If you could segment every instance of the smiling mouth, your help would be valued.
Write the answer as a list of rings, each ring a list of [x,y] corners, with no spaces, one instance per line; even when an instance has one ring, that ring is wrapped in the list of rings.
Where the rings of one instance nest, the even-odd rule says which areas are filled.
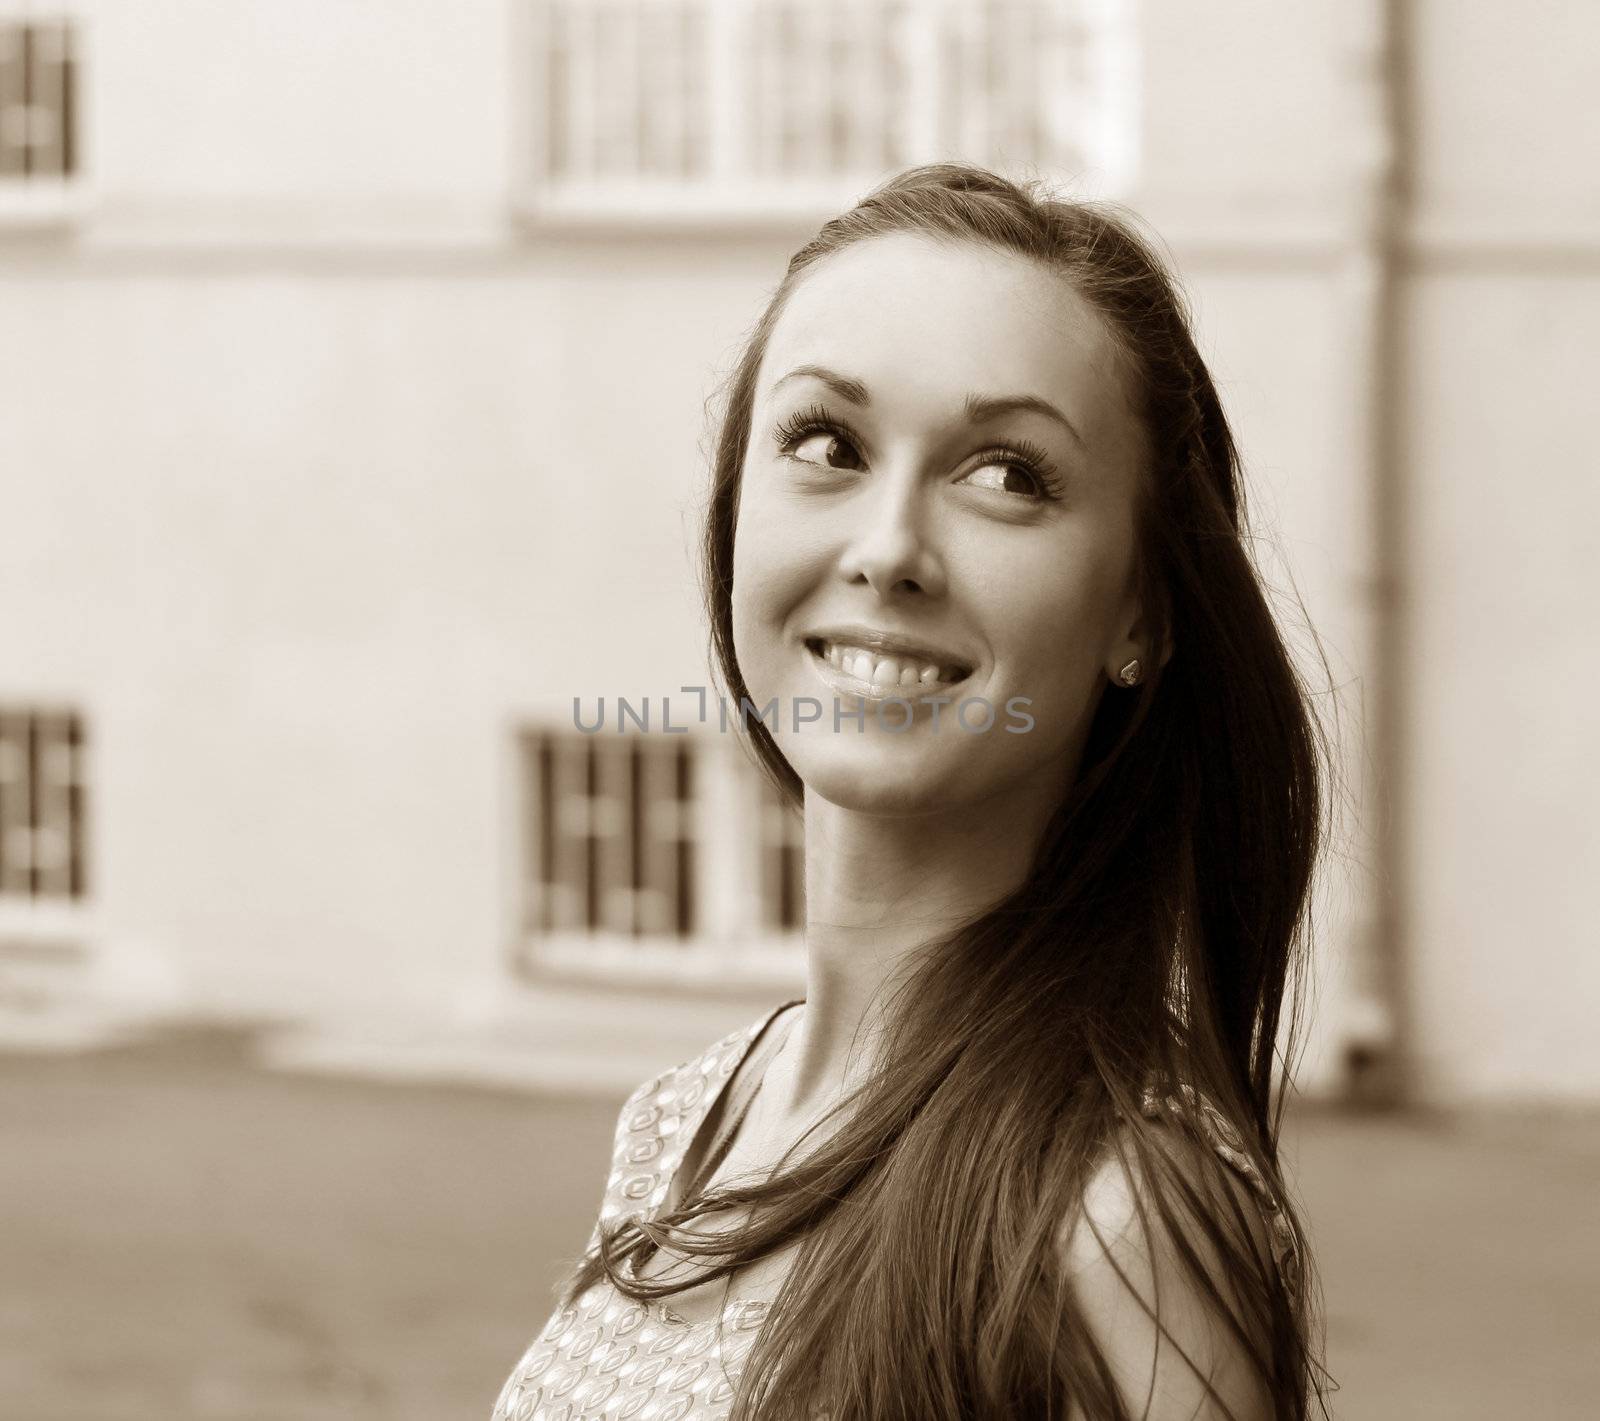
[[[918,694],[957,685],[971,675],[973,668],[954,663],[940,664],[905,655],[891,655],[840,642],[832,642],[817,638],[807,638],[804,643],[811,655],[845,676],[869,686],[880,692],[907,691]]]

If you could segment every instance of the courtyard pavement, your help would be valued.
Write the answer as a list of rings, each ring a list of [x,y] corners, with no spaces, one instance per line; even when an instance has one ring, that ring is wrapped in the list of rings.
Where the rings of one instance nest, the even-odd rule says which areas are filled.
[[[260,1070],[248,1034],[194,1031],[135,1046],[69,1055],[0,1055],[0,1421],[486,1421],[502,1379],[549,1311],[550,1288],[593,1224],[617,1102],[496,1090],[314,1078]],[[1327,1305],[1328,1364],[1340,1386],[1331,1413],[1342,1421],[1587,1421],[1600,1413],[1600,1112],[1371,1117],[1308,1109],[1291,1121],[1287,1150],[1314,1235]]]

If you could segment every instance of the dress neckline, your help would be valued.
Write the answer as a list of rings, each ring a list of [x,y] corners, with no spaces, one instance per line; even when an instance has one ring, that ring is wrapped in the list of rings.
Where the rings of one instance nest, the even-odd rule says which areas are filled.
[[[703,1110],[688,1141],[674,1163],[665,1185],[665,1196],[652,1217],[664,1211],[686,1160],[702,1145],[710,1143],[705,1137],[707,1126],[733,1081],[780,1016],[796,1005],[803,1005],[805,998],[796,998],[785,1002],[774,1008],[753,1027],[746,1029],[746,1039],[732,1068],[707,1096]],[[651,1300],[643,1304],[652,1317],[676,1327],[687,1328],[721,1326],[733,1312],[741,1313],[737,1326],[742,1330],[755,1326],[771,1305],[768,1300],[757,1298],[728,1298],[714,1316],[699,1320],[687,1319],[674,1312],[659,1300]]]

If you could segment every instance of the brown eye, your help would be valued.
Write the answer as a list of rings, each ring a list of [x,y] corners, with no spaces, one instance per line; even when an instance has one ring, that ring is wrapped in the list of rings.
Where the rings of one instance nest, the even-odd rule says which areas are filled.
[[[849,440],[828,431],[819,430],[802,438],[792,447],[792,456],[810,463],[825,463],[828,467],[854,470],[860,468],[859,454]],[[811,450],[809,456],[800,452],[807,449]]]
[[[1059,478],[1043,449],[1024,441],[1013,441],[987,449],[980,457],[982,461],[961,479],[962,483],[1020,497],[1038,503],[1053,501],[1062,496]]]
[[[821,467],[854,472],[863,467],[859,446],[847,425],[833,418],[821,404],[814,405],[779,424],[773,433],[777,450],[784,457]],[[811,452],[804,455],[797,452],[804,448]]]
[[[1040,480],[1026,466],[1011,462],[996,460],[981,466],[967,477],[966,481],[980,487],[1036,498],[1041,494]]]

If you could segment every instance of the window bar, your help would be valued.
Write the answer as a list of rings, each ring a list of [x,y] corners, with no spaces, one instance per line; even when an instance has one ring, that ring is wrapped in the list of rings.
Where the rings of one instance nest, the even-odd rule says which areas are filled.
[[[70,757],[70,773],[67,808],[69,871],[68,891],[75,900],[87,897],[88,887],[86,831],[88,756],[84,725],[81,717],[73,715],[68,718],[67,751]]]
[[[674,798],[674,769],[672,757],[675,743],[665,739],[645,744],[642,769],[641,811],[643,819],[644,858],[642,875],[644,888],[639,904],[641,932],[651,936],[667,936],[672,930],[676,892],[674,881],[676,870],[675,836],[682,831]]]
[[[757,824],[760,854],[759,873],[759,900],[754,917],[768,936],[784,935],[803,925],[803,823],[798,812],[789,808],[775,786],[758,772],[752,775],[752,801]]]
[[[24,50],[25,24],[0,19],[0,178],[22,176],[26,170],[27,148],[26,69]]]
[[[36,897],[62,898],[70,895],[70,788],[73,766],[67,717],[54,715],[38,715],[33,719],[34,745],[32,764],[34,785],[33,864],[33,892]]]
[[[558,915],[556,899],[559,892],[555,848],[558,839],[556,814],[557,796],[555,744],[549,733],[535,733],[525,744],[525,772],[531,781],[527,803],[532,807],[527,819],[529,858],[525,876],[534,896],[525,913],[525,926],[547,935],[556,927]]]
[[[28,811],[14,834],[19,853],[23,890],[30,896],[37,896],[39,889],[39,847],[41,738],[39,720],[36,715],[27,715],[22,722],[22,754],[24,798]]]
[[[629,827],[631,747],[637,740],[633,732],[610,739],[591,737],[591,748],[598,761],[597,793],[591,809],[594,836],[597,844],[599,925],[607,934],[632,935],[634,918],[631,851],[632,838]]]
[[[780,907],[780,926],[786,933],[804,928],[804,865],[803,840],[797,843],[786,823],[785,837],[780,847],[782,897]],[[790,812],[785,811],[785,821],[792,819]]]
[[[30,896],[37,896],[39,885],[38,837],[40,786],[40,749],[38,716],[28,715],[22,722],[22,744],[23,776],[27,813],[15,835],[20,852],[24,891]]]
[[[764,775],[756,771],[751,795],[756,832],[754,836],[757,848],[757,896],[752,921],[763,933],[771,929],[775,919],[776,885],[774,866],[773,814],[772,793]]]
[[[570,741],[564,735],[554,742],[555,800],[554,828],[555,874],[551,886],[551,930],[556,933],[583,930],[588,832],[588,802],[586,793],[588,737]]]
[[[696,928],[696,861],[694,837],[692,832],[694,791],[693,762],[688,745],[681,742],[676,745],[675,766],[675,795],[679,830],[676,845],[676,932],[682,937],[692,936]]]
[[[647,886],[645,874],[646,834],[645,752],[642,739],[633,738],[627,748],[626,786],[627,798],[627,846],[629,906],[629,922],[626,930],[636,937],[646,931],[645,891]]]
[[[78,170],[78,136],[77,87],[79,67],[77,30],[71,25],[64,22],[61,26],[61,48],[60,71],[61,98],[58,114],[58,126],[61,156],[61,170],[64,176],[73,176]]]
[[[548,119],[543,141],[545,166],[541,172],[544,179],[558,182],[570,176],[573,165],[572,121],[579,102],[573,91],[573,23],[564,0],[546,0],[537,7],[545,28],[541,37],[545,45]]]
[[[28,117],[27,171],[32,175],[60,177],[66,173],[62,140],[61,116],[64,106],[63,82],[65,55],[65,25],[57,23],[34,23],[28,28],[26,110]]]
[[[24,715],[0,713],[0,893],[26,894],[31,891],[30,847],[31,809],[29,802],[28,743],[28,721]]]
[[[584,740],[583,769],[583,797],[585,824],[583,862],[584,868],[581,922],[588,931],[593,932],[601,925],[602,917],[601,889],[602,885],[600,856],[601,840],[597,809],[600,795],[599,775],[601,750],[596,736],[588,736]]]
[[[36,30],[30,22],[20,26],[20,48],[19,63],[21,78],[21,102],[11,111],[16,130],[16,141],[21,151],[21,171],[24,176],[32,176],[35,170],[35,136],[36,124],[34,104],[36,83],[35,68],[35,52]]]
[[[761,814],[762,870],[762,925],[770,932],[781,931],[783,924],[784,896],[782,847],[783,843],[782,808],[775,790],[763,781]]]
[[[569,101],[560,27],[552,0],[535,0],[527,8],[529,20],[523,36],[527,45],[526,60],[528,70],[539,77],[540,88],[530,104],[522,137],[525,144],[525,174],[542,185],[559,174],[565,129],[565,108]]]
[[[720,945],[740,944],[748,938],[750,925],[760,919],[749,909],[759,896],[759,833],[746,808],[750,777],[739,740],[736,736],[716,734],[697,737],[697,792],[689,826],[701,848],[702,893],[697,909],[699,935]]]
[[[764,928],[768,920],[767,849],[766,822],[767,804],[772,791],[769,781],[754,758],[736,746],[737,758],[739,819],[736,827],[747,856],[746,870],[740,878],[745,890],[741,896],[740,927],[742,931]]]

